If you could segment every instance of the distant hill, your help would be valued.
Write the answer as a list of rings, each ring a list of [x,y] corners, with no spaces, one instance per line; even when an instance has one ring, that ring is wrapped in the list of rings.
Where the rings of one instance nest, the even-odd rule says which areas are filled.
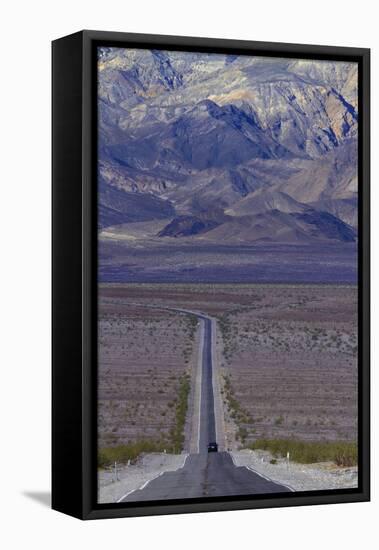
[[[151,194],[136,193],[128,192],[109,185],[100,178],[98,186],[98,201],[99,205],[98,212],[98,223],[101,228],[130,222],[145,221],[157,219],[163,219],[174,215],[175,211],[170,202],[162,199]]]

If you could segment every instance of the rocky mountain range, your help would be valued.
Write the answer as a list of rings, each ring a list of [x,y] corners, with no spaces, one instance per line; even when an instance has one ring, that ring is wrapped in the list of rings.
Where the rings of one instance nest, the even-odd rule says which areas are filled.
[[[357,67],[354,63],[115,48],[100,48],[98,58],[98,153],[99,233],[105,265],[111,256],[122,266],[122,254],[141,247],[153,255],[164,249],[190,246],[193,266],[204,266],[204,255],[193,257],[193,247],[244,246],[283,245],[306,247],[311,251],[342,247],[351,251],[353,272],[357,237],[357,134],[358,130],[357,93]]]

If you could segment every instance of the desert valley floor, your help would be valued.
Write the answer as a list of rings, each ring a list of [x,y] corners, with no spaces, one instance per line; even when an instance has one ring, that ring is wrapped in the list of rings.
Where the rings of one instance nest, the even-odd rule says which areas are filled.
[[[247,445],[258,439],[293,438],[310,441],[355,441],[357,436],[357,290],[355,286],[270,285],[110,284],[99,288],[99,448],[130,444],[143,440],[149,440],[174,451],[189,448],[196,365],[198,356],[199,324],[195,315],[179,312],[175,308],[204,313],[216,319],[215,355],[222,399],[225,430],[226,446],[231,449]]]

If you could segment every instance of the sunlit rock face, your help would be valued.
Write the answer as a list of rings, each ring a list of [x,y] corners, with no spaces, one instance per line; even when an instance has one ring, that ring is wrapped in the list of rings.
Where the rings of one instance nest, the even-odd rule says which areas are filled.
[[[98,55],[99,184],[99,224],[101,228],[139,222],[167,220],[163,226],[152,223],[155,233],[144,232],[144,236],[165,242],[170,239],[190,239],[215,243],[229,242],[248,243],[262,242],[285,243],[355,242],[357,233],[357,136],[358,126],[357,65],[353,63],[115,48],[99,48]]]

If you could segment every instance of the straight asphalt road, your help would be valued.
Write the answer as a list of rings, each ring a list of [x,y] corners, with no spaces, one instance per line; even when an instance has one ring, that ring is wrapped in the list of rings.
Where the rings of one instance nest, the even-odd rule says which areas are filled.
[[[201,387],[199,439],[199,453],[188,455],[183,467],[173,472],[166,472],[144,485],[142,489],[138,489],[127,496],[120,502],[130,502],[189,498],[252,495],[271,493],[290,492],[288,488],[265,478],[243,466],[239,467],[234,465],[231,455],[227,452],[207,452],[208,443],[216,441],[214,399],[212,379],[213,375],[212,358],[212,320],[207,316],[187,311],[187,313],[196,314],[204,323],[204,337],[202,348],[202,372]],[[178,309],[177,311],[186,312]]]
[[[174,472],[167,472],[150,482],[144,489],[135,491],[120,502],[125,502],[191,498],[248,495],[287,492],[291,491],[286,487],[268,480],[244,467],[236,467],[233,463],[231,456],[228,452],[192,454],[187,457],[184,467]]]
[[[212,379],[212,341],[211,320],[203,316],[204,326],[204,334],[202,360],[202,372],[201,389],[200,412],[199,441],[199,454],[207,453],[207,447],[210,442],[216,442],[215,414],[214,409],[214,399]]]

